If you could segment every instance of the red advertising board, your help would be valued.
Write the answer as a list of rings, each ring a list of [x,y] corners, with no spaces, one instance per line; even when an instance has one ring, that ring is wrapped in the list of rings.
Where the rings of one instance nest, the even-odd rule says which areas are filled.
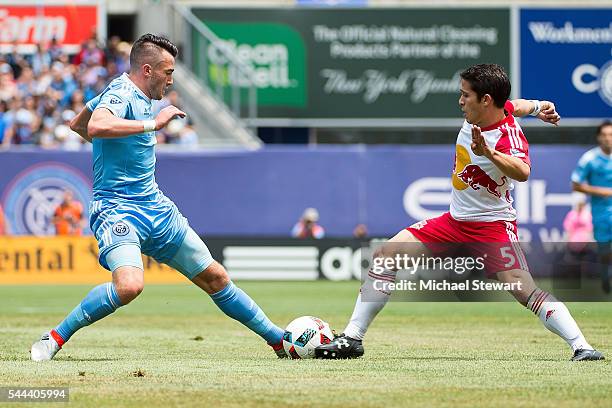
[[[95,4],[73,4],[57,5],[8,5],[0,4],[0,47],[4,48],[18,44],[23,51],[31,51],[36,44],[43,43],[48,44],[54,37],[61,44],[68,48],[77,48],[84,41],[95,34],[99,34],[100,17],[99,6]]]

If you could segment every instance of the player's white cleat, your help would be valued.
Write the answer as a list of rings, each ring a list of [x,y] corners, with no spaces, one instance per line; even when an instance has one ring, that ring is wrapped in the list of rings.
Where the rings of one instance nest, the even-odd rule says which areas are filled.
[[[31,348],[31,359],[34,361],[47,361],[52,359],[61,348],[61,347],[51,334],[50,330],[49,332],[42,333],[41,339],[33,344]]]

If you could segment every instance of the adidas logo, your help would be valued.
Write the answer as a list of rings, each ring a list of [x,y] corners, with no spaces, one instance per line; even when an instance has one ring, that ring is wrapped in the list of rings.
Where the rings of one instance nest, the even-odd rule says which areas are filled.
[[[556,310],[552,309],[548,311],[547,312],[545,318],[546,322],[548,320],[551,315],[552,317],[552,315],[555,311]]]
[[[49,340],[49,336],[48,334],[44,334],[41,338],[41,340]]]

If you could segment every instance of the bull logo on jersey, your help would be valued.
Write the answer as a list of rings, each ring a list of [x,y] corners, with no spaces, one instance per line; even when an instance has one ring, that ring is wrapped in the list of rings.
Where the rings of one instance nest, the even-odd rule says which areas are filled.
[[[480,188],[485,188],[489,193],[494,195],[499,198],[501,198],[501,192],[499,191],[499,187],[503,186],[507,180],[506,176],[502,176],[502,182],[500,185],[494,180],[483,170],[478,165],[472,164],[468,164],[461,172],[457,174],[457,177],[474,190],[480,190]]]
[[[452,181],[453,187],[458,190],[464,190],[469,187],[475,190],[479,190],[483,187],[489,193],[499,198],[502,198],[501,187],[506,184],[507,178],[503,175],[502,182],[500,185],[486,173],[480,166],[471,163],[470,155],[466,148],[460,145],[456,145],[456,152],[455,167],[453,172]]]

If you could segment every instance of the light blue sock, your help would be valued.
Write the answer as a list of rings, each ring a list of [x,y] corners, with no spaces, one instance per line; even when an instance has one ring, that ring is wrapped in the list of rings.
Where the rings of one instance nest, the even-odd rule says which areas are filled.
[[[65,342],[78,330],[95,322],[112,313],[122,305],[113,283],[106,283],[97,286],[90,291],[87,295],[55,329],[55,330]]]
[[[225,288],[218,292],[210,295],[217,306],[227,315],[243,324],[266,340],[270,344],[277,344],[281,342],[284,330],[273,324],[265,314],[259,307],[247,294],[230,282]]]

